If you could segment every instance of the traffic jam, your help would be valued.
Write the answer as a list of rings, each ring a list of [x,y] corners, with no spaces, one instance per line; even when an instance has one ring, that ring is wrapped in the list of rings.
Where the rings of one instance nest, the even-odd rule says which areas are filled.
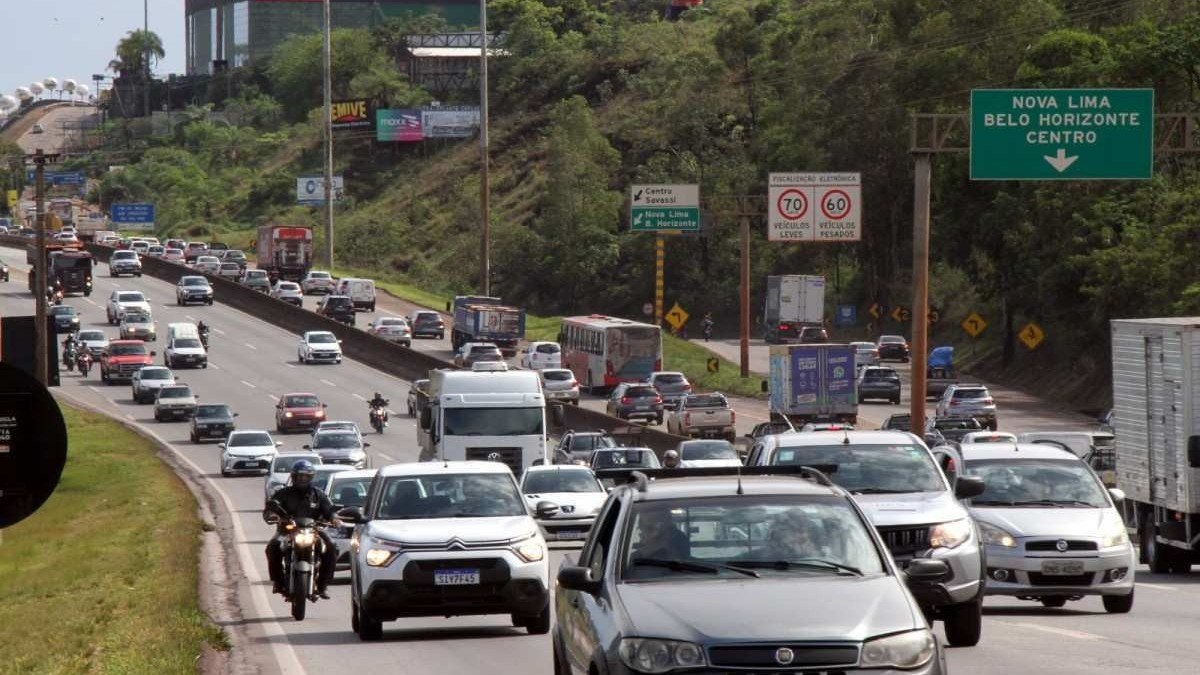
[[[404,317],[380,313],[362,330],[409,348],[449,338],[453,362],[413,382],[405,398],[365,397],[367,427],[333,416],[318,374],[309,390],[278,392],[271,429],[243,427],[238,410],[186,382],[185,370],[209,368],[210,332],[222,315],[210,277],[223,277],[303,308],[315,294],[314,312],[354,327],[357,314],[376,312],[376,284],[311,269],[311,231],[267,226],[261,230],[255,270],[243,252],[196,242],[99,235],[98,243],[114,247],[106,264],[63,246],[50,246],[50,293],[66,374],[128,388],[133,402],[152,407],[155,423],[186,425],[191,444],[216,443],[221,481],[261,477],[266,558],[273,589],[296,621],[315,603],[330,602],[329,583],[348,578],[347,628],[364,642],[383,639],[391,621],[415,617],[505,615],[530,634],[550,634],[554,673],[785,672],[949,672],[945,649],[979,644],[986,596],[1006,596],[1051,609],[1094,596],[1110,614],[1131,612],[1137,563],[1149,562],[1155,571],[1190,566],[1153,508],[1126,498],[1113,477],[1119,451],[1110,419],[1090,430],[1009,432],[988,386],[958,376],[950,346],[931,352],[924,396],[933,407],[923,430],[898,413],[867,430],[860,408],[872,400],[895,404],[910,395],[899,369],[912,355],[903,335],[842,344],[830,341],[819,320],[770,306],[768,419],[743,435],[732,395],[700,390],[664,361],[660,326],[597,314],[563,318],[554,340],[525,340],[525,312],[493,298],[458,296],[442,312],[421,308]],[[140,277],[146,256],[191,268],[176,284],[175,304],[202,313],[202,320],[159,324],[143,292],[117,287],[103,301],[108,331],[81,324],[73,295],[91,296],[93,272]],[[345,357],[336,334],[313,328],[280,349],[295,367],[337,367]],[[588,404],[622,424],[591,429],[566,428],[565,409]],[[375,465],[367,448],[384,441],[412,448],[420,461]],[[397,440],[393,417],[411,419],[415,435]],[[1126,327],[1132,339],[1158,327],[1146,320]],[[1136,415],[1136,402],[1112,413],[1116,421]],[[300,450],[282,450],[284,437],[300,434]],[[1128,533],[1140,521],[1141,558]],[[769,283],[810,284],[799,276]]]

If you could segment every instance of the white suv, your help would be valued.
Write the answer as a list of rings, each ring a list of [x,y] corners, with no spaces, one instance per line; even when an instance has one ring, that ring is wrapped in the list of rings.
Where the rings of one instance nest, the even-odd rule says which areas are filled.
[[[349,507],[338,513],[342,520],[356,524],[351,553],[351,626],[363,641],[376,640],[382,636],[382,622],[404,617],[497,614],[512,614],[514,623],[537,635],[548,632],[550,625],[547,548],[534,517],[551,518],[559,508],[551,502],[540,502],[528,509],[506,464],[484,461],[453,461],[397,464],[383,467],[372,484],[364,507]]]

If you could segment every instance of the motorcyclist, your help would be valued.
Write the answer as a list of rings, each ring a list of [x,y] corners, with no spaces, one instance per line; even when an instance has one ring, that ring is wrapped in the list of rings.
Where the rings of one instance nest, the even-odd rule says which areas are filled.
[[[311,484],[316,473],[313,464],[307,460],[299,460],[292,467],[290,484],[279,489],[272,495],[263,513],[265,520],[271,514],[293,518],[309,518],[330,521],[336,523],[336,508],[326,494]],[[286,532],[287,520],[278,522],[276,534],[267,544],[266,552],[269,574],[273,584],[273,592],[285,594],[287,590],[284,577],[282,545]],[[317,532],[323,543],[320,573],[316,581],[317,594],[322,598],[329,599],[326,589],[335,571],[337,552],[336,546],[328,534],[318,527]]]
[[[367,401],[370,410],[378,409],[382,411],[384,425],[386,425],[388,421],[388,415],[387,408],[389,404],[389,400],[382,397],[379,392],[375,392],[373,398]]]
[[[702,319],[702,330],[706,343],[711,337],[714,325],[714,321],[711,312],[707,312]]]
[[[197,326],[197,330],[202,344],[207,350],[209,339],[209,328],[201,319]]]
[[[93,357],[90,348],[85,345],[80,348],[76,357],[76,366],[81,375],[86,377],[93,362]]]
[[[73,368],[78,351],[78,343],[75,333],[71,333],[62,341],[63,349],[62,358],[64,366],[69,370]]]
[[[666,468],[679,468],[679,455],[677,451],[673,449],[668,449],[663,456],[663,466]]]

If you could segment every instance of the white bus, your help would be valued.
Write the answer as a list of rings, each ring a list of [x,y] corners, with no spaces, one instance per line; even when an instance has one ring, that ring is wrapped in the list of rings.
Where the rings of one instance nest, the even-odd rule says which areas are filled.
[[[662,368],[662,336],[659,326],[600,315],[563,318],[558,341],[562,349],[562,366],[571,370],[579,383],[593,393],[598,389],[609,389],[623,382],[638,382],[647,380],[650,374]]]

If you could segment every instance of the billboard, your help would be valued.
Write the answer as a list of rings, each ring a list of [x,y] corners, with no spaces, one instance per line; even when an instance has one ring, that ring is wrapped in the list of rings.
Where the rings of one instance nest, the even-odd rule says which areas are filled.
[[[324,205],[324,190],[325,184],[323,176],[302,176],[297,178],[297,203],[303,205]],[[344,181],[342,176],[332,176],[332,183],[333,198],[335,202],[343,200],[344,195]]]
[[[353,100],[343,100],[331,102],[331,110],[332,128],[336,130],[357,129],[370,129],[374,120],[371,115],[370,103],[368,99],[355,99]]]
[[[422,120],[422,111],[415,109],[379,109],[377,113],[377,140],[381,142],[418,142],[423,139]]]
[[[480,110],[478,106],[441,106],[434,108],[428,107],[421,110],[422,119],[421,124],[424,138],[468,138],[474,135],[480,124]]]

